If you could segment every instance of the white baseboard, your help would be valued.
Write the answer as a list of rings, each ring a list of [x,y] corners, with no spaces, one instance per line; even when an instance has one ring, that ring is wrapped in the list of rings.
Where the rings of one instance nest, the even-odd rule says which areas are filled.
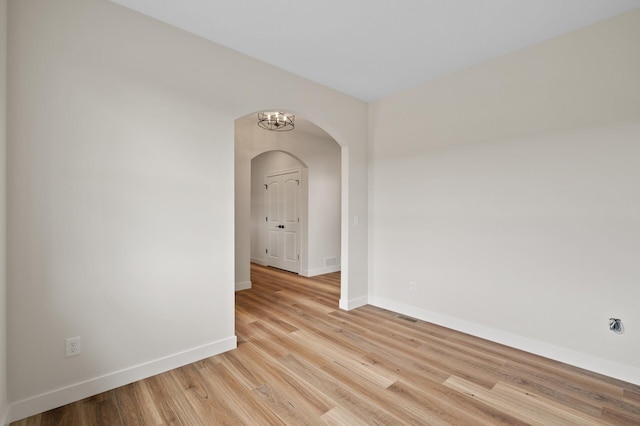
[[[5,405],[0,412],[0,425],[9,425],[9,415],[10,410],[8,405]]]
[[[238,291],[250,289],[252,288],[252,284],[251,281],[246,281],[244,282],[240,282],[235,284],[235,291]]]
[[[604,375],[638,385],[640,385],[640,368],[614,362],[533,339],[524,337],[464,320],[420,309],[381,298],[371,297],[368,304],[412,317],[448,328],[538,355]]]
[[[94,395],[140,380],[231,350],[237,348],[237,339],[235,335],[221,340],[135,366],[58,389],[10,404],[9,409],[9,418],[11,422],[19,420]]]
[[[255,264],[263,266],[267,266],[266,260],[257,258],[250,257],[250,262]]]
[[[358,308],[360,307],[368,304],[368,299],[367,295],[362,297],[353,299],[346,300],[341,298],[339,301],[339,308],[347,311]]]
[[[339,265],[334,265],[332,266],[328,266],[326,267],[309,270],[305,269],[301,269],[299,274],[305,277],[311,277],[324,274],[330,273],[337,272],[341,270],[341,266]]]

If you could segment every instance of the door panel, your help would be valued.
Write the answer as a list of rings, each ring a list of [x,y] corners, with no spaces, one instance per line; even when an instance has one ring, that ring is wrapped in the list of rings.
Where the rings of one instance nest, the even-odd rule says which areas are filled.
[[[269,264],[269,259],[272,262],[279,262],[280,256],[280,252],[279,248],[280,246],[279,242],[280,238],[280,229],[274,230],[268,229],[268,243],[267,252],[268,264],[271,266],[277,266]]]
[[[298,221],[298,209],[299,177],[297,171],[295,174],[283,176],[283,201],[282,201],[284,217],[283,218],[286,223],[293,223]]]
[[[287,231],[284,234],[284,262],[297,262],[297,240],[296,242],[297,237],[296,233]]]

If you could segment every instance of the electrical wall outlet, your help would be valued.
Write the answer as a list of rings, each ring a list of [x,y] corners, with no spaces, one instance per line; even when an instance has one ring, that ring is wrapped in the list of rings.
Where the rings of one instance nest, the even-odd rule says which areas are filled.
[[[79,355],[81,352],[81,339],[80,335],[75,337],[65,339],[66,346],[65,344],[65,357],[70,357]]]
[[[417,290],[417,286],[415,281],[410,281],[409,284],[409,291],[412,292],[416,292]]]
[[[624,328],[621,319],[611,318],[609,320],[609,326],[610,330],[617,334],[622,334],[624,330]]]

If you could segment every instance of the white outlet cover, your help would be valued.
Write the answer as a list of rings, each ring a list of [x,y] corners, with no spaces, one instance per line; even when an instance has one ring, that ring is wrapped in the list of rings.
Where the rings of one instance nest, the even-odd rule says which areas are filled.
[[[80,335],[75,337],[65,339],[65,357],[70,357],[79,355],[81,352],[81,339]]]

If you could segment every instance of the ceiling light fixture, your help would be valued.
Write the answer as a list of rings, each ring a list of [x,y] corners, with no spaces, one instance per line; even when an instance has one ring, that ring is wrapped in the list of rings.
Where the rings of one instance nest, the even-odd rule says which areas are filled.
[[[258,112],[258,126],[264,129],[274,131],[288,131],[293,130],[295,126],[294,123],[295,116],[291,114],[288,114],[280,112]]]

